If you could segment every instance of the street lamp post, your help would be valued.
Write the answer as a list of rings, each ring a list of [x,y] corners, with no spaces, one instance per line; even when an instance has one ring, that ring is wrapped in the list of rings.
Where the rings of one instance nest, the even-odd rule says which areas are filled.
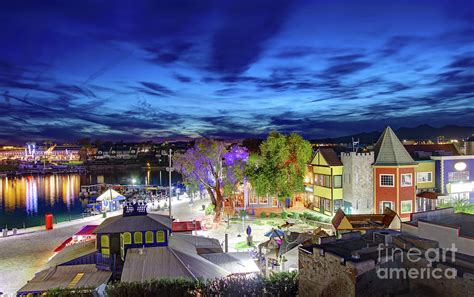
[[[172,150],[170,147],[169,152],[169,168],[168,166],[169,174],[169,215],[170,219],[172,217],[171,212],[172,214],[172,183],[171,179],[172,167]]]

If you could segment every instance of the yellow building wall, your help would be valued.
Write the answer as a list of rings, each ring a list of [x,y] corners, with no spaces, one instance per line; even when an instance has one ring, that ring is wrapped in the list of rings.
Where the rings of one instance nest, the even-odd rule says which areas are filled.
[[[329,167],[313,166],[313,172],[317,174],[331,175],[331,168]]]
[[[328,166],[327,162],[326,161],[319,151],[318,151],[314,158],[313,159],[311,163],[311,165],[315,165]]]
[[[334,189],[333,190],[333,199],[342,199],[343,197],[343,189],[341,188],[336,188]]]
[[[343,166],[336,166],[332,167],[333,169],[333,175],[343,175]]]
[[[415,181],[418,189],[424,189],[435,188],[435,162],[430,160],[428,161],[417,161],[419,162],[417,167],[416,168],[416,173],[421,172],[431,172],[432,177],[432,181],[430,182],[419,182],[417,181],[417,177],[415,177]]]
[[[314,186],[314,193],[316,196],[323,197],[328,199],[332,199],[331,192],[331,188],[328,188],[320,186]]]

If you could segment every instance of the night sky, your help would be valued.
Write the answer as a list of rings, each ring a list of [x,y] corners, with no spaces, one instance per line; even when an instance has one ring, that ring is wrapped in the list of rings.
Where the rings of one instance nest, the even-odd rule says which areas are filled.
[[[164,138],[196,137],[203,136],[233,138],[265,135],[273,129],[285,132],[296,131],[309,138],[338,136],[365,131],[381,130],[387,124],[397,127],[424,124],[439,126],[447,124],[473,125],[474,119],[474,1],[196,1],[43,1],[3,1],[0,5],[0,143],[47,139],[62,142],[88,137],[95,139],[133,141]]]

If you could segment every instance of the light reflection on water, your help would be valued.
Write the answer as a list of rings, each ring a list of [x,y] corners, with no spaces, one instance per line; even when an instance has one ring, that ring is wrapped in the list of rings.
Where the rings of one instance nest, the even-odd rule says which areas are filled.
[[[0,179],[0,227],[7,225],[18,227],[22,227],[22,225],[35,225],[39,224],[45,213],[51,212],[56,215],[82,214],[83,205],[79,198],[81,179],[79,175],[49,175],[45,176],[25,176],[13,178],[4,178]]]
[[[79,174],[63,175],[31,176],[27,176],[12,178],[0,178],[0,229],[7,225],[10,228],[14,227],[35,226],[44,221],[44,214],[49,213],[53,213],[55,220],[60,219],[61,221],[80,216],[89,201],[79,199],[80,185],[95,184],[99,182],[118,184],[130,184],[131,178],[135,179],[137,184],[168,185],[168,172],[138,170],[136,171],[115,171],[106,173],[78,175]],[[173,171],[173,184],[181,178]]]

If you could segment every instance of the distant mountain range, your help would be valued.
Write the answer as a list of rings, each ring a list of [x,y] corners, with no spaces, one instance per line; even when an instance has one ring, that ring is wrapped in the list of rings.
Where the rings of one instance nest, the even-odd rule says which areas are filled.
[[[404,127],[394,130],[396,134],[401,140],[405,139],[416,140],[428,140],[430,139],[435,140],[438,136],[443,136],[447,139],[454,139],[467,138],[474,134],[474,127],[470,126],[466,126],[448,125],[437,128],[429,125],[422,125],[414,127]],[[310,141],[314,143],[351,143],[353,137],[355,140],[359,139],[361,144],[371,144],[377,141],[382,131],[374,131],[370,132],[366,132],[340,137],[332,138],[317,139]]]

